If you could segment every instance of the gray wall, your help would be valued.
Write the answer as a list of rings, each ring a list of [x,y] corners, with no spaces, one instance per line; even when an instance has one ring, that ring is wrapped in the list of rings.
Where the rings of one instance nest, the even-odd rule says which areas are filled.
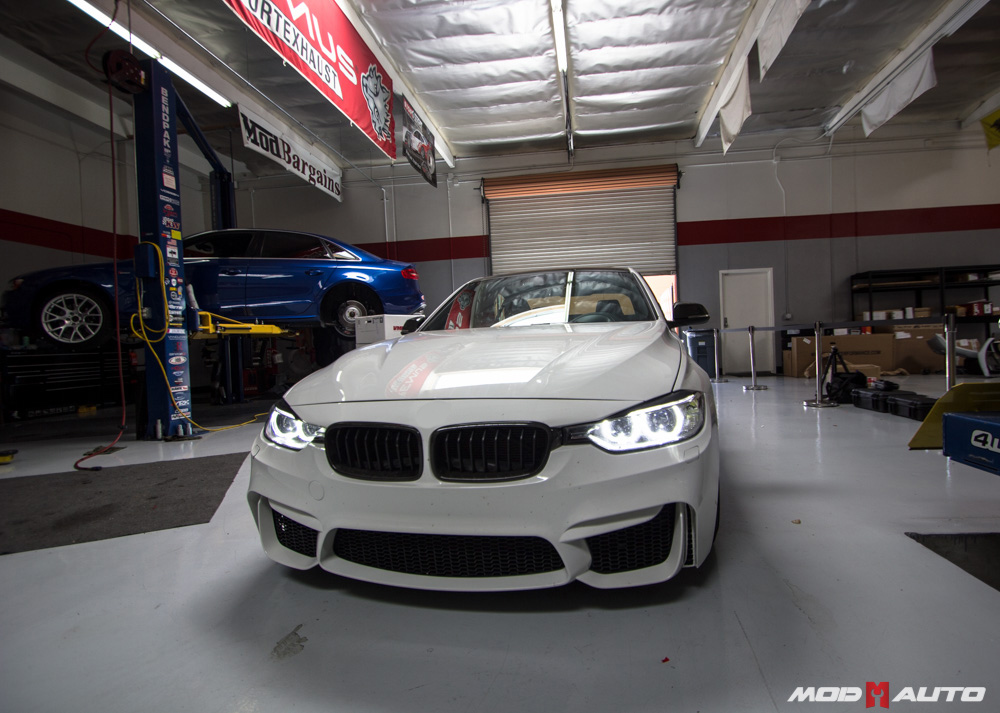
[[[434,306],[465,280],[488,272],[487,258],[421,260],[418,242],[487,234],[487,215],[478,188],[483,177],[677,162],[683,175],[676,199],[679,224],[752,218],[771,218],[1000,203],[1000,160],[990,159],[978,126],[934,139],[886,126],[866,140],[854,127],[840,130],[832,146],[826,139],[774,145],[771,137],[741,137],[725,157],[710,142],[697,151],[687,142],[626,146],[578,152],[569,166],[565,154],[516,154],[489,160],[460,159],[452,170],[439,161],[439,187],[428,186],[406,165],[345,172],[343,203],[291,177],[260,179],[240,176],[237,200],[239,224],[305,229],[328,234],[362,246],[388,242],[419,253],[406,258],[416,263],[429,304]],[[1000,262],[1000,229],[856,238],[812,239],[682,246],[678,252],[680,298],[703,302],[718,315],[720,269],[773,267],[776,325],[790,312],[793,323],[850,318],[847,278],[862,270]],[[111,229],[109,144],[106,131],[51,105],[0,85],[0,147],[4,160],[0,173],[0,208],[106,231]],[[17,272],[94,259],[1,239],[0,280],[5,282]],[[119,142],[118,226],[121,232],[136,234],[134,165],[127,142]],[[200,173],[184,167],[181,174],[184,227],[187,234],[205,228],[207,194]]]

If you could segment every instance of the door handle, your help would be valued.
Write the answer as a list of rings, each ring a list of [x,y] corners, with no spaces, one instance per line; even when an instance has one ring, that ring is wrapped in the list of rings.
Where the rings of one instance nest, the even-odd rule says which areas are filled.
[[[725,317],[724,320],[724,328],[728,328],[728,317]]]
[[[310,269],[305,271],[305,274],[309,276],[316,276],[321,275],[323,274],[323,270],[319,269]]]
[[[221,271],[223,275],[230,275],[230,276],[242,274],[242,270],[239,268],[229,268]]]

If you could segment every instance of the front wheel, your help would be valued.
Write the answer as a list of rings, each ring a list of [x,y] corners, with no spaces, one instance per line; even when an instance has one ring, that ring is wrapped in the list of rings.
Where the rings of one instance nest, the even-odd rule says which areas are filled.
[[[43,300],[36,315],[36,326],[42,335],[60,345],[77,348],[88,348],[100,346],[109,340],[112,335],[114,326],[114,316],[107,300],[92,290],[85,288],[68,288],[50,295]]]

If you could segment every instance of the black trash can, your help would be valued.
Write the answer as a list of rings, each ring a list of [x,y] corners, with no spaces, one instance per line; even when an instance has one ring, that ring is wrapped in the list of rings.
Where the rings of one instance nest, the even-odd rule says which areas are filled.
[[[715,377],[715,332],[711,329],[693,329],[684,331],[689,356],[711,376]]]

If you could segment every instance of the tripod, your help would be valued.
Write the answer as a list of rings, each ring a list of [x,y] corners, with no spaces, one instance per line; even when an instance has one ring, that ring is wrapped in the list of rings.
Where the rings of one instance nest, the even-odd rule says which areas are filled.
[[[833,344],[828,358],[824,366],[821,382],[826,382],[827,399],[839,403],[846,403],[852,400],[851,391],[855,388],[867,386],[867,378],[860,372],[851,372],[838,348]],[[843,370],[843,377],[838,379],[838,364]]]

